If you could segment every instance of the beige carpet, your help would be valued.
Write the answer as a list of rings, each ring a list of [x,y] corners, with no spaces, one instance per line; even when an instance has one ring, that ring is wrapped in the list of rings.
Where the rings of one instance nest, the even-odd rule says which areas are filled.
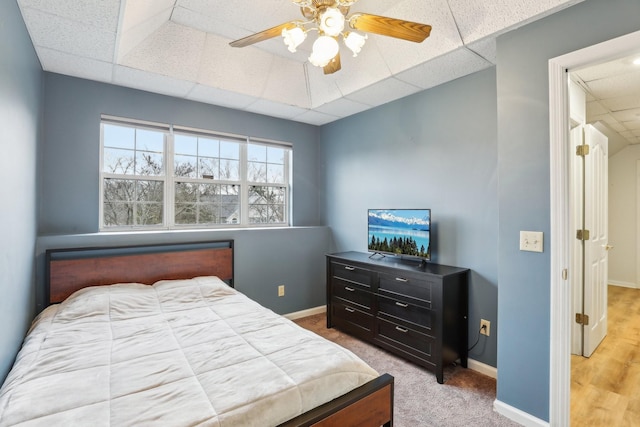
[[[447,367],[444,374],[445,384],[438,384],[433,373],[412,363],[334,329],[326,329],[326,315],[320,314],[296,320],[299,325],[314,332],[351,350],[380,373],[388,373],[395,377],[394,427],[415,427],[500,426],[510,427],[519,425],[493,411],[493,402],[496,396],[496,383],[494,379],[474,371],[457,366]]]

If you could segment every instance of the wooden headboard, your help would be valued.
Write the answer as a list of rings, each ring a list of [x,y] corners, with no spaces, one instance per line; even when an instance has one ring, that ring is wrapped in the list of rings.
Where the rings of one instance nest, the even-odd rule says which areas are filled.
[[[58,303],[62,301],[74,292],[85,287],[107,285],[117,283],[136,282],[150,285],[161,279],[187,279],[199,276],[217,276],[233,287],[234,269],[233,257],[234,244],[233,240],[223,240],[183,244],[168,244],[91,248],[51,249],[46,251],[46,281],[47,299],[49,304]]]

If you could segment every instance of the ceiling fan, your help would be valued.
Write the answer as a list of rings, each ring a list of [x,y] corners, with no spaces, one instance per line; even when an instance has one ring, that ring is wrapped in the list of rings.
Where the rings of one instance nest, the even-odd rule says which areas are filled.
[[[243,47],[275,37],[282,36],[289,51],[295,52],[297,48],[306,38],[309,31],[318,31],[318,37],[314,43],[309,60],[312,64],[323,68],[325,74],[331,74],[341,69],[339,46],[338,39],[342,37],[344,44],[352,51],[354,58],[359,53],[367,38],[367,34],[363,35],[351,30],[355,30],[393,37],[418,43],[423,42],[430,34],[432,26],[424,24],[387,17],[358,12],[347,16],[350,8],[358,0],[291,0],[300,7],[302,14],[306,21],[298,20],[290,21],[229,43],[233,47]]]

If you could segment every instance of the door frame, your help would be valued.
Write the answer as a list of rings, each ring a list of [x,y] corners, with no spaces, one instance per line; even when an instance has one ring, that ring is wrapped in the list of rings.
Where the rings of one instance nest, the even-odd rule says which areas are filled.
[[[549,424],[555,427],[566,427],[570,426],[571,334],[571,291],[569,278],[570,272],[570,245],[572,233],[569,229],[569,165],[568,161],[570,143],[569,136],[570,123],[568,85],[569,71],[611,60],[637,52],[640,41],[640,30],[633,33],[578,50],[549,60],[550,167],[550,292],[551,299],[550,320],[550,365]]]

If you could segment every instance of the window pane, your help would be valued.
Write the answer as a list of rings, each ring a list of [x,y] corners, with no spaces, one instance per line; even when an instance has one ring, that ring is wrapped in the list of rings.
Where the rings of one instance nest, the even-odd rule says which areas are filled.
[[[198,155],[206,157],[219,157],[219,141],[217,140],[206,138],[199,138],[198,143]]]
[[[122,174],[127,174],[134,175],[134,151],[132,150],[115,149],[105,148],[103,154],[103,171],[107,173]]]
[[[105,203],[103,207],[104,226],[108,227],[119,226],[128,226],[133,225],[133,203],[126,203]]]
[[[164,133],[162,132],[143,129],[136,129],[136,149],[139,150],[150,151],[154,151],[160,153],[164,152]]]
[[[286,187],[251,186],[249,190],[249,219],[250,223],[285,223],[285,214],[284,202],[286,194]]]
[[[141,203],[136,205],[136,225],[162,225],[163,221],[163,203]]]
[[[175,150],[175,154],[184,154],[196,156],[198,153],[198,146],[197,137],[191,136],[176,134],[174,138]]]
[[[199,178],[212,179],[217,179],[219,176],[219,160],[217,159],[204,157],[199,159]]]
[[[239,143],[227,141],[220,141],[220,158],[229,159],[236,159],[236,160],[240,158],[240,147]]]
[[[219,179],[223,180],[234,181],[239,181],[240,177],[239,168],[240,162],[235,160],[231,160],[221,159],[220,162]]]
[[[178,182],[175,186],[175,201],[176,205],[179,203],[195,203],[198,198],[198,185],[190,183],[182,183]]]
[[[266,146],[258,145],[248,144],[247,148],[248,158],[249,161],[266,162],[267,160],[267,153]]]
[[[195,178],[197,175],[197,157],[193,156],[179,155],[175,155],[174,168],[174,176],[181,177],[186,177]]]
[[[136,185],[137,195],[137,201],[144,202],[162,202],[164,198],[164,183],[160,181],[137,181]]]
[[[196,219],[197,205],[194,203],[176,203],[175,208],[175,224],[196,224]]]
[[[136,154],[136,164],[135,173],[136,175],[151,176],[156,176],[163,175],[164,171],[163,159],[163,155],[159,153],[143,151],[138,151]]]
[[[105,202],[122,201],[133,201],[135,197],[135,181],[131,180],[111,179],[105,179],[103,182],[103,198]]]
[[[276,164],[284,164],[284,160],[285,150],[281,148],[275,147],[267,147],[267,160],[269,163]]]
[[[114,125],[108,124],[104,124],[103,129],[103,142],[105,147],[123,148],[134,149],[135,147],[135,129],[133,128]]]
[[[247,178],[249,182],[262,182],[267,183],[267,172],[265,163],[253,162],[248,162],[247,169]]]
[[[267,183],[284,183],[284,165],[267,164]]]

